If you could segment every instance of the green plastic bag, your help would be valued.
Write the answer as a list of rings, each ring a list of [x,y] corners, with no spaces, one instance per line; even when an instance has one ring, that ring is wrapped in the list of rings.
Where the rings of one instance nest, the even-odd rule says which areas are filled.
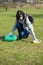
[[[15,35],[6,35],[5,37],[5,41],[12,41],[17,40],[17,36]]]

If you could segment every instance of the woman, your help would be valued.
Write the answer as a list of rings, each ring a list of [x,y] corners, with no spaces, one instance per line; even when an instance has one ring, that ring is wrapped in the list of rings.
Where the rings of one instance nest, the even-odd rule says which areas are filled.
[[[33,25],[34,21],[32,16],[24,13],[23,11],[19,10],[18,10],[16,14],[16,21],[14,26],[9,34],[10,35],[12,35],[15,30],[17,29],[18,30],[19,38],[22,39],[22,38],[26,38],[31,34],[33,38],[33,43],[40,43],[41,41],[36,38],[35,33],[33,27]]]

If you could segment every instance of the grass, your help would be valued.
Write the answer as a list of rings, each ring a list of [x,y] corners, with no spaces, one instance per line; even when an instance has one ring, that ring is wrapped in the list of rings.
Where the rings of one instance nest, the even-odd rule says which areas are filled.
[[[27,9],[28,8],[14,8],[8,9],[6,12],[5,10],[0,8],[0,65],[43,65],[43,8],[38,9],[36,8],[30,7]],[[39,39],[41,39],[42,42],[39,44],[33,44],[31,41],[33,40],[31,34],[30,37],[29,37],[25,40],[26,39],[16,41],[10,42],[3,41],[3,36],[9,33],[11,30],[15,22],[16,18],[15,17],[17,10],[19,10],[20,9],[22,10],[26,13],[31,14],[34,18],[35,24],[34,22],[34,27],[36,35]],[[18,34],[17,31],[17,29],[14,33],[14,34]]]

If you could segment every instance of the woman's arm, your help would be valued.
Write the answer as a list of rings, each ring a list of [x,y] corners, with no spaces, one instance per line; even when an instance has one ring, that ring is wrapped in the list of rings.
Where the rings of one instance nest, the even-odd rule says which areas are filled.
[[[36,36],[35,35],[34,29],[33,26],[29,20],[28,17],[26,19],[27,25],[30,30],[31,35],[32,34],[34,41],[33,39],[33,43],[41,43],[41,40],[38,40]]]
[[[28,18],[28,17],[27,15],[26,21],[28,28],[29,29],[31,34],[32,34],[33,38],[33,39],[37,39],[36,38],[33,26]]]

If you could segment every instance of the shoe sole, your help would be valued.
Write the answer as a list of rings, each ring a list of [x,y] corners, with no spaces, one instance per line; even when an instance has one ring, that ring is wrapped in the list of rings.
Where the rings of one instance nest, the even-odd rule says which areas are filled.
[[[41,39],[40,42],[33,41],[33,43],[41,43]]]

